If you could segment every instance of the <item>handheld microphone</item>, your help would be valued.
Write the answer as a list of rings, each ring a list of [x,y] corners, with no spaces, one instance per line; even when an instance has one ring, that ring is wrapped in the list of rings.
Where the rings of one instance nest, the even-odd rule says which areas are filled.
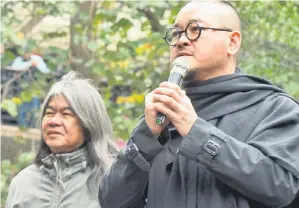
[[[176,58],[171,65],[171,69],[170,74],[168,80],[168,82],[180,85],[181,81],[181,80],[185,78],[189,69],[189,57],[185,56],[181,56],[181,57]],[[158,113],[158,115],[156,119],[156,124],[161,125],[164,123],[166,117],[162,113]]]

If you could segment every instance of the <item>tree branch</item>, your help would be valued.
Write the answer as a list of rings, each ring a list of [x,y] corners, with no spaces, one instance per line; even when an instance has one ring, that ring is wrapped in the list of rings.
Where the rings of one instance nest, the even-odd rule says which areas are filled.
[[[33,29],[37,24],[43,20],[43,18],[47,16],[47,14],[44,14],[44,15],[36,17],[34,17],[25,25],[20,29],[20,32],[24,34],[25,35]]]
[[[17,80],[24,74],[30,70],[31,69],[27,69],[23,71],[22,71],[19,73],[14,75],[14,77],[8,80],[5,84],[1,86],[1,92],[3,88],[3,92],[1,98],[1,102],[6,98],[7,94],[9,91],[10,86],[13,82]]]
[[[34,12],[33,13],[32,11],[32,17],[30,21],[25,25],[21,28],[19,32],[23,33],[25,36],[28,32],[32,31],[32,29],[46,17],[51,11],[47,11],[49,12],[43,13],[45,14],[37,15],[35,17]],[[37,2],[39,1],[35,2],[34,1],[34,6],[33,10],[34,11],[36,10],[37,6],[43,6],[42,2]]]
[[[82,36],[82,32],[77,32],[75,26],[75,24],[80,24],[83,29],[83,33],[85,28],[84,27],[87,23],[81,19],[80,18],[80,12],[89,13],[91,4],[91,2],[87,1],[86,1],[79,4],[79,10],[70,20],[70,50],[69,57],[73,57],[70,60],[72,69],[75,70],[79,71],[86,75],[86,71],[87,71],[84,66],[84,60],[89,60],[87,59],[91,56],[91,52],[79,41],[79,43],[75,43],[75,39],[74,38],[75,36],[80,37]],[[79,59],[83,60],[83,64],[75,62]]]
[[[148,8],[144,8],[144,9],[137,8],[137,10],[144,13],[150,23],[152,30],[152,32],[160,32],[164,29],[163,28],[158,19]]]

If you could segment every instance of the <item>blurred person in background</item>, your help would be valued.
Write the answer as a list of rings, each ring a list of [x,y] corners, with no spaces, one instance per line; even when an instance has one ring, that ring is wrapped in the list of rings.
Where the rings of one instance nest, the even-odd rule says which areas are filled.
[[[43,58],[38,55],[33,53],[33,46],[28,43],[19,52],[20,56],[17,56],[14,60],[11,66],[6,69],[18,72],[26,72],[22,77],[22,81],[31,82],[36,79],[43,74],[49,74],[50,70],[47,66]],[[32,95],[32,99],[29,101],[24,101],[18,108],[18,117],[17,115],[18,126],[25,128],[36,128],[37,124],[36,122],[40,108],[41,104],[41,99],[36,95]]]
[[[100,187],[99,198],[102,208],[130,208],[134,207],[159,208],[245,208],[288,207],[295,198],[299,188],[299,104],[285,92],[264,79],[241,73],[237,66],[237,56],[242,40],[240,17],[234,7],[226,2],[218,1],[192,2],[186,4],[177,15],[174,25],[166,31],[165,39],[170,46],[170,63],[184,56],[188,61],[190,72],[182,83],[182,88],[175,84],[164,82],[146,96],[144,115],[132,133],[124,154],[119,154],[116,161],[103,177]],[[166,119],[163,125],[156,124],[158,112],[165,115]],[[299,207],[293,204],[292,208]]]
[[[21,55],[16,57],[13,62],[11,66],[11,70],[22,71],[31,69],[33,74],[34,73],[37,71],[46,74],[50,72],[50,70],[47,66],[43,58],[40,56],[32,53],[32,47],[28,44],[24,46],[21,52]]]
[[[13,208],[22,207],[31,208],[43,207],[96,208],[100,207],[97,196],[100,181],[104,172],[110,167],[113,156],[116,152],[113,136],[112,125],[101,96],[96,88],[91,81],[80,77],[78,73],[74,72],[69,72],[59,81],[53,85],[45,99],[41,115],[41,144],[35,159],[34,164],[24,169],[14,177],[10,185],[6,204],[6,208]]]

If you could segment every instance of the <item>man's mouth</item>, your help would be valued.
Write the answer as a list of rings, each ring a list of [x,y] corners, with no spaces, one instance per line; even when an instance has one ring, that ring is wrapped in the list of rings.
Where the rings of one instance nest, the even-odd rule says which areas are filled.
[[[59,135],[57,134],[62,135],[60,132],[51,130],[47,132],[47,135]]]
[[[192,56],[192,54],[186,51],[179,51],[176,56],[176,58],[182,56]]]

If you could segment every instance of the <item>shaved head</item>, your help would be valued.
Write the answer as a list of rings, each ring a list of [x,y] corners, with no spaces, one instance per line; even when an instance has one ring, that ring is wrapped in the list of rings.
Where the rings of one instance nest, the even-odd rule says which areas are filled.
[[[186,11],[191,9],[189,8],[198,8],[198,12],[203,12],[208,15],[205,15],[206,19],[206,22],[210,24],[216,24],[224,28],[229,28],[235,30],[241,31],[241,21],[237,11],[236,10],[229,2],[223,1],[191,1],[182,8],[181,12],[182,12]]]

